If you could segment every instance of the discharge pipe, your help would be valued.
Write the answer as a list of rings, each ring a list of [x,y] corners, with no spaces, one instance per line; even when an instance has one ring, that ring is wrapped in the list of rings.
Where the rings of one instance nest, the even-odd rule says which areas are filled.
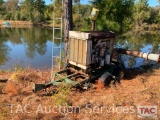
[[[117,52],[123,54],[125,54],[137,57],[144,58],[148,60],[157,61],[155,62],[160,62],[160,54],[146,53],[133,50],[128,50],[120,48],[114,50]]]

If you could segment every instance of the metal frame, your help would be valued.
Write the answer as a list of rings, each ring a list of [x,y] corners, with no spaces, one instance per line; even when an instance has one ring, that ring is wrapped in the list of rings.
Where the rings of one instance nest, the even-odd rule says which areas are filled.
[[[53,34],[52,49],[52,64],[51,79],[53,76],[53,70],[56,66],[60,71],[61,67],[62,51],[61,53],[62,49],[62,43],[63,35],[62,37],[63,31],[63,0],[61,0],[62,4],[62,11],[60,16],[62,17],[56,17],[55,13],[56,14],[53,10]],[[57,47],[54,46],[55,40],[56,39],[60,40],[60,46],[59,47],[55,46]],[[59,58],[60,62],[59,65],[55,65],[54,60],[55,58]],[[60,30],[60,36],[59,37],[55,37],[55,30]],[[60,27],[57,28],[55,25],[56,20],[57,21],[60,21]],[[54,53],[55,49],[59,49],[59,55],[54,55]],[[57,2],[56,4],[56,0],[52,1],[54,2],[54,7],[55,9]]]

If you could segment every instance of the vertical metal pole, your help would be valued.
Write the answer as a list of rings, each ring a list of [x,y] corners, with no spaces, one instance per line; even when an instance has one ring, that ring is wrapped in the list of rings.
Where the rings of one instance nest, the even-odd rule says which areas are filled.
[[[60,59],[59,57],[60,61],[59,65],[60,63],[59,67],[59,71],[61,69],[62,55],[62,41],[63,35],[62,37],[63,33],[63,6],[64,8],[63,4],[64,6],[64,1],[62,0],[62,7],[61,20],[61,28],[60,39],[61,37],[60,42]]]
[[[54,38],[54,8],[53,10],[53,17],[52,15],[53,19],[52,17],[53,21],[52,20],[53,24],[53,30],[52,43],[52,62],[51,75],[51,80],[53,76],[53,65],[54,67],[53,58],[53,50]],[[53,6],[55,6],[54,3],[55,5],[55,0],[53,0]]]
[[[95,22],[97,21],[93,20],[92,19],[92,24],[91,31],[95,31]]]

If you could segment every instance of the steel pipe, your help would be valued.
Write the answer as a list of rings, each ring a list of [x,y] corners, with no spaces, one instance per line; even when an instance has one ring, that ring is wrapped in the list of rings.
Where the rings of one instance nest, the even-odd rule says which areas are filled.
[[[144,58],[148,60],[157,61],[155,62],[160,62],[160,54],[146,53],[133,50],[128,50],[120,48],[114,50],[117,52],[123,54],[125,54],[137,57]]]

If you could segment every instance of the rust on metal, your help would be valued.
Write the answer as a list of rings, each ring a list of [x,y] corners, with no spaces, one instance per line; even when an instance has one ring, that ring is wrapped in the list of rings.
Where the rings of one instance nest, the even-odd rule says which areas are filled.
[[[133,50],[120,49],[116,49],[117,52],[120,53],[129,55],[133,56],[142,57],[143,56],[143,52],[140,52]]]
[[[0,78],[0,83],[5,83],[9,80],[7,79],[3,79],[1,80]]]
[[[96,39],[94,38],[99,39],[111,38],[115,38],[115,36],[114,32],[110,31],[106,32],[102,31],[92,31],[88,32],[88,33],[92,34],[90,35],[91,39]]]

